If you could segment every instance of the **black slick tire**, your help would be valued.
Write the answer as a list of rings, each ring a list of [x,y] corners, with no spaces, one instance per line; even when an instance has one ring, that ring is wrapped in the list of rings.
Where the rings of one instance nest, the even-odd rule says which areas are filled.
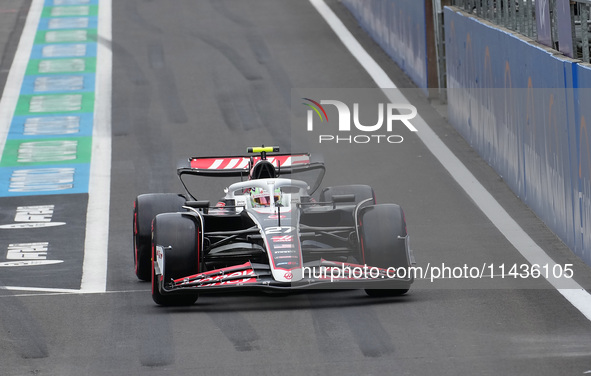
[[[152,255],[151,246],[151,232],[152,221],[156,215],[169,212],[178,212],[183,210],[182,207],[185,202],[185,198],[179,194],[165,193],[158,193],[154,194],[143,194],[138,196],[134,203],[133,233],[134,253],[134,271],[139,280],[147,281],[151,281],[151,259]]]
[[[407,268],[410,264],[406,247],[405,237],[407,236],[406,225],[403,212],[401,207],[395,204],[382,204],[365,207],[360,210],[360,232],[362,252],[364,263],[369,266],[387,269],[392,267],[395,268]],[[392,288],[365,289],[366,293],[370,296],[397,296],[406,294],[410,288],[410,284],[401,288]]]
[[[153,222],[152,249],[152,259],[156,260],[157,246],[163,253],[164,274],[160,276],[155,274],[155,269],[152,264],[152,296],[155,303],[165,306],[186,306],[194,304],[198,298],[198,294],[193,292],[165,294],[160,290],[164,281],[168,281],[193,275],[199,273],[199,258],[201,230],[198,218],[189,214],[175,213],[158,214]]]

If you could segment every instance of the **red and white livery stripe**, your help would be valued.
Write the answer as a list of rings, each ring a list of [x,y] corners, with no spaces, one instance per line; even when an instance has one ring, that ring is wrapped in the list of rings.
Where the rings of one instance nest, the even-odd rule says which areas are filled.
[[[235,157],[209,158],[193,158],[190,163],[191,168],[195,169],[216,170],[243,169],[248,168],[250,157],[241,157],[237,158]],[[309,164],[310,160],[309,156],[305,154],[301,154],[297,155],[269,156],[267,160],[276,166],[285,167],[289,167],[295,165]],[[255,164],[260,161],[260,157],[253,157],[253,161]]]

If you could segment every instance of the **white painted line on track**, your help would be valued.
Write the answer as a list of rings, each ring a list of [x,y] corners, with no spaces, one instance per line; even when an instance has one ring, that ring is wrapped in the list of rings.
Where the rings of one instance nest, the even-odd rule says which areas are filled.
[[[112,0],[102,0],[99,7],[98,22],[97,61],[95,102],[93,132],[93,140],[90,169],[89,192],[86,225],[85,248],[82,273],[81,290],[85,292],[106,292],[108,253],[110,189],[111,157],[111,104],[112,82],[112,53],[111,49],[112,37]]]
[[[21,88],[29,61],[37,30],[37,26],[41,17],[44,4],[44,0],[33,0],[30,7],[17,49],[7,79],[2,96],[0,98],[0,159],[3,154],[3,152],[12,120],[20,94]]]
[[[150,290],[129,290],[107,291],[87,291],[75,289],[44,288],[34,287],[3,286],[0,286],[0,291],[4,290],[13,292],[19,291],[24,293],[22,294],[14,294],[0,295],[0,299],[5,298],[23,297],[40,296],[63,295],[76,295],[99,294],[113,294],[136,293],[143,293],[150,292]]]
[[[413,120],[413,124],[418,130],[417,135],[430,151],[434,155],[479,208],[506,238],[530,264],[547,265],[552,268],[557,264],[548,256],[504,209],[465,166],[440,139],[421,116],[417,115]],[[386,73],[365,50],[331,9],[326,4],[323,0],[309,0],[333,30],[345,46],[366,70],[378,86],[383,89],[395,89],[396,86]],[[591,295],[574,280],[547,278],[549,283],[589,320],[591,320]],[[382,90],[392,103],[410,103],[400,91]]]
[[[73,294],[80,293],[82,290],[72,289],[49,288],[31,287],[26,287],[8,286],[0,287],[0,290],[17,291],[41,292],[50,293],[68,293]]]

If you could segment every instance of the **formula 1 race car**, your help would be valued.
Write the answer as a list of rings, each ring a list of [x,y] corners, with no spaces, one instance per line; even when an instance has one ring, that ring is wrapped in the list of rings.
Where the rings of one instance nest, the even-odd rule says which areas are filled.
[[[185,195],[165,193],[139,195],[135,201],[133,230],[135,273],[140,280],[152,281],[152,298],[159,305],[192,305],[200,293],[245,290],[288,291],[309,288],[362,288],[371,296],[392,296],[406,294],[414,279],[407,271],[414,262],[402,208],[395,204],[377,204],[373,189],[366,185],[333,186],[322,189],[318,198],[313,197],[325,173],[324,163],[312,161],[310,154],[279,154],[279,147],[248,147],[249,156],[225,157],[191,157],[188,164],[177,169],[178,176],[186,191]],[[189,177],[241,178],[224,189],[225,196],[214,205],[207,200],[198,200],[191,192],[185,180]],[[314,176],[310,184],[293,178],[301,175]]]

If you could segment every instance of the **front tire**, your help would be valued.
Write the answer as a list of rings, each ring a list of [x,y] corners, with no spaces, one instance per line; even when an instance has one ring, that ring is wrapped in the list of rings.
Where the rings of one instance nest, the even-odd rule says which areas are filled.
[[[153,222],[152,249],[152,296],[155,303],[165,306],[186,306],[194,304],[198,298],[198,293],[162,294],[161,289],[163,282],[196,274],[199,272],[199,260],[201,229],[199,219],[189,214],[175,213],[158,214]],[[157,246],[163,247],[163,257],[164,271],[163,275],[156,275],[153,263],[156,262],[156,250]]]
[[[151,245],[152,221],[156,215],[169,212],[178,212],[183,210],[182,207],[185,203],[185,198],[179,194],[163,193],[158,193],[154,194],[143,194],[138,196],[134,203],[133,237],[134,247],[134,268],[136,276],[141,280],[146,281],[151,281],[151,260],[152,254]]]
[[[406,247],[406,239],[407,233],[404,215],[401,207],[394,204],[383,204],[365,207],[360,210],[360,219],[361,225],[360,230],[362,254],[365,265],[387,269],[391,267],[396,268],[408,268],[410,264],[409,256]],[[398,296],[406,294],[409,290],[411,281],[408,285],[401,288],[365,289],[366,293],[370,296],[382,297],[385,296]]]

